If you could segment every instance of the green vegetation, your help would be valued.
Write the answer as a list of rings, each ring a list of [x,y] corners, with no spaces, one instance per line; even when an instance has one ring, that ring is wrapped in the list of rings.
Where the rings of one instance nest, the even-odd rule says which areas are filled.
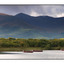
[[[29,50],[57,50],[64,49],[64,39],[48,39],[50,40],[44,39],[19,39],[8,37],[10,38],[5,39],[7,38],[0,38],[0,51],[16,51]]]

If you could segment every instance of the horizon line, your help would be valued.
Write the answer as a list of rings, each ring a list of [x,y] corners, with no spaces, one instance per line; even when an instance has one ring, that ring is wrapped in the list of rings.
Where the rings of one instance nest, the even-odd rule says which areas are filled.
[[[19,14],[23,14],[33,17],[41,17],[39,16],[43,17],[41,16],[47,16],[53,18],[63,18],[64,16],[59,17],[55,17],[48,15],[42,15],[36,16],[32,16],[28,14],[24,13],[20,12],[22,13],[18,13],[14,15],[5,13],[0,13],[0,15],[4,15],[15,16]]]

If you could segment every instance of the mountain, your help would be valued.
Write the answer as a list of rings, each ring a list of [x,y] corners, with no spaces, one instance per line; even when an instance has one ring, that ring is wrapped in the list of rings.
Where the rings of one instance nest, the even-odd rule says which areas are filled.
[[[36,17],[30,16],[26,14],[22,13],[20,13],[14,16],[6,14],[1,13],[3,14],[1,14],[0,12],[0,37],[5,37],[6,38],[10,37],[21,38],[64,38],[64,17],[56,18],[55,18],[48,16],[40,16]]]
[[[27,15],[27,18],[26,15],[22,13],[23,14],[19,14],[15,16],[21,18],[24,20],[24,21],[32,25],[40,28],[41,29],[43,29],[47,31],[48,32],[59,32],[61,30],[62,33],[64,30],[63,26],[64,28],[64,17],[59,18],[55,18],[47,16],[43,16],[33,17]]]

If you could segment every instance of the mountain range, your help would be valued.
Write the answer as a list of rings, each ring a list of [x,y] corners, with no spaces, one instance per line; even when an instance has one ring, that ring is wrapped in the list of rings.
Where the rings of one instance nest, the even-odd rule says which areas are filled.
[[[55,18],[48,16],[39,16],[35,17],[27,15],[28,14],[21,13],[17,14],[14,16],[2,13],[0,13],[0,37],[3,38],[13,37],[18,38],[48,38],[46,39],[52,38],[50,39],[55,38],[64,38],[64,17]]]

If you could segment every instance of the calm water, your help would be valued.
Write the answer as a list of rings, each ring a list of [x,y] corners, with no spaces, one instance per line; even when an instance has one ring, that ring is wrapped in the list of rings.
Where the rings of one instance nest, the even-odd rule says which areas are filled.
[[[0,54],[0,59],[64,59],[64,51],[58,50],[45,50],[42,52],[38,52],[30,53],[18,52],[3,52],[3,54]]]

